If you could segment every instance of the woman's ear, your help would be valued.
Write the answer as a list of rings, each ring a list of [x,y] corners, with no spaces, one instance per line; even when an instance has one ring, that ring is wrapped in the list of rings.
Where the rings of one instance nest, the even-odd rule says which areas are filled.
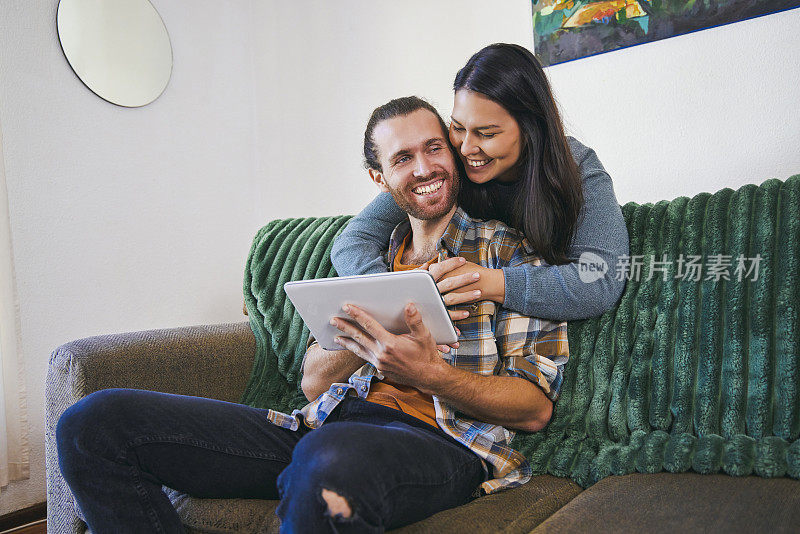
[[[382,192],[389,192],[389,189],[386,184],[382,172],[375,169],[370,168],[368,171],[369,175],[372,180],[378,187]]]

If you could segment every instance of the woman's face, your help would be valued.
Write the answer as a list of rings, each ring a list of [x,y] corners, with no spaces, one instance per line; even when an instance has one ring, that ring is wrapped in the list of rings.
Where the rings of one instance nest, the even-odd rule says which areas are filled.
[[[517,165],[521,153],[522,141],[521,132],[517,122],[504,107],[482,94],[465,89],[460,89],[455,93],[454,104],[449,132],[451,142],[461,156],[469,180],[477,184],[485,183],[494,179],[505,182],[512,182],[518,180]]]

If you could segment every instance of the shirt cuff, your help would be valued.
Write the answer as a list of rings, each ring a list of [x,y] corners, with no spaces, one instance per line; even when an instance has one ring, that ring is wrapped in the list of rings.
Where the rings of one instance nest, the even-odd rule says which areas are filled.
[[[503,267],[502,270],[504,275],[505,293],[503,307],[520,312],[527,308],[526,303],[529,299],[527,297],[527,285],[526,272],[525,268],[521,266],[515,267]]]
[[[313,335],[309,335],[309,338],[307,343],[306,350],[303,357],[300,368],[300,373],[303,374],[304,372],[304,366],[308,352],[312,345],[317,344],[317,342],[314,338]]]
[[[544,372],[535,365],[523,357],[511,357],[508,362],[506,370],[509,376],[514,376],[525,379],[535,384],[541,388],[547,397],[553,401],[557,400],[558,392],[551,387],[551,381],[548,380]]]

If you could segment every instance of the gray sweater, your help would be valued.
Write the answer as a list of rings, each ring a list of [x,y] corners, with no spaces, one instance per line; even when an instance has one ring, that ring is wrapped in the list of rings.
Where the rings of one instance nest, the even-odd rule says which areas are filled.
[[[528,265],[504,268],[505,282],[505,297],[504,306],[529,316],[558,320],[574,320],[595,317],[612,308],[624,290],[625,280],[616,280],[617,258],[629,253],[629,240],[626,226],[614,193],[612,181],[594,151],[569,136],[569,146],[582,175],[584,203],[574,238],[567,254],[573,263],[555,266],[544,263],[540,266]],[[331,254],[333,264],[340,276],[386,272],[388,268],[383,259],[392,230],[407,216],[395,203],[390,194],[382,193],[352,220],[342,234],[335,240]],[[608,268],[604,276],[592,282],[583,282],[579,274],[578,258],[585,252],[591,252],[604,260]]]

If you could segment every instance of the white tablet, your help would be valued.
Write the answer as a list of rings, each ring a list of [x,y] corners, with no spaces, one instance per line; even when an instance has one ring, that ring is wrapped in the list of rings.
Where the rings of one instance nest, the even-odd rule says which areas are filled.
[[[409,333],[404,317],[405,306],[409,303],[414,303],[420,312],[424,323],[438,344],[451,344],[457,341],[457,335],[432,275],[423,269],[367,275],[295,281],[284,283],[285,291],[315,338],[325,350],[340,350],[345,349],[333,341],[335,336],[342,335],[340,331],[329,323],[334,316],[352,320],[342,309],[343,304],[354,304],[371,315],[388,331],[396,334]]]

